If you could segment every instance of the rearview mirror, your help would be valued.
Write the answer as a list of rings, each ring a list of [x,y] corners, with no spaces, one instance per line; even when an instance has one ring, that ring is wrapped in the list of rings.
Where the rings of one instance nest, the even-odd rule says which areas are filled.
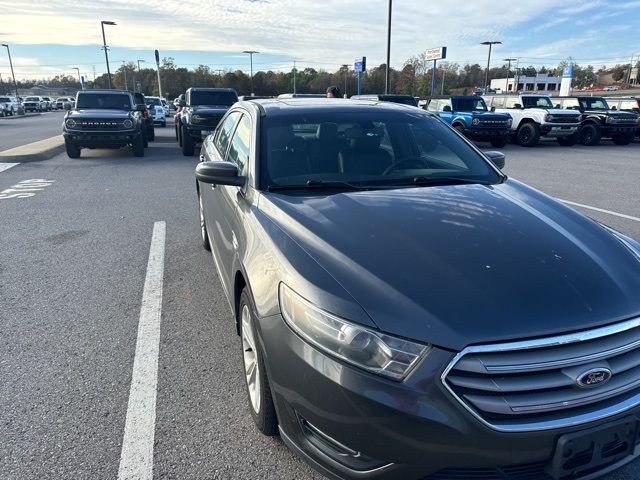
[[[488,151],[484,152],[485,156],[498,168],[502,170],[505,166],[506,160],[505,162],[506,157],[504,153],[497,151]]]
[[[198,164],[195,171],[196,179],[201,182],[216,185],[227,185],[240,187],[244,186],[247,177],[239,176],[238,168],[236,164],[230,162],[210,161],[205,161]]]

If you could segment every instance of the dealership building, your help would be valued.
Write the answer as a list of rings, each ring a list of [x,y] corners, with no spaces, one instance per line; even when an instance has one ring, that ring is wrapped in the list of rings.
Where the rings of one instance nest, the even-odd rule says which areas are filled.
[[[534,76],[519,76],[508,78],[496,79],[492,79],[490,85],[492,89],[503,92],[524,91],[559,91],[562,79],[561,77],[550,76],[545,73]],[[517,81],[517,88],[513,88]]]

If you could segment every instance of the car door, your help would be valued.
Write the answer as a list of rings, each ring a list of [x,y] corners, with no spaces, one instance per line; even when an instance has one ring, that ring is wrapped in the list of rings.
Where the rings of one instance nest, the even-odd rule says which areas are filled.
[[[203,202],[205,222],[211,245],[211,250],[222,281],[225,292],[229,292],[228,273],[224,270],[224,265],[228,265],[228,261],[224,257],[229,251],[232,245],[224,245],[232,240],[224,234],[229,231],[228,222],[225,217],[228,213],[225,208],[224,199],[222,195],[223,186],[200,183],[199,187]],[[200,159],[211,161],[224,161],[227,155],[232,136],[241,113],[235,110],[223,118],[215,134],[208,136],[203,145]]]
[[[221,214],[225,222],[220,222],[220,234],[221,241],[219,245],[220,266],[223,271],[224,280],[228,289],[232,287],[234,268],[234,264],[238,257],[238,252],[246,246],[246,237],[244,216],[248,206],[246,195],[247,186],[243,187],[221,185],[216,187],[217,199]],[[248,175],[250,153],[252,146],[252,123],[248,114],[243,114],[237,122],[230,141],[225,160],[234,164],[238,167],[239,175],[244,176]]]

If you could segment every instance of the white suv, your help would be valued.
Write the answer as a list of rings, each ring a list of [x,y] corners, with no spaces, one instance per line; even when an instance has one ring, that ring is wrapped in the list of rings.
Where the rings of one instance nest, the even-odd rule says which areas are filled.
[[[511,128],[513,140],[522,146],[531,147],[537,144],[541,136],[555,138],[562,145],[569,146],[575,143],[581,119],[581,113],[554,108],[550,97],[546,95],[522,94],[518,95],[507,95],[483,96],[489,109],[496,112],[511,114],[513,121]]]
[[[15,97],[5,96],[0,96],[0,116],[12,116],[18,114],[20,104],[19,100]]]

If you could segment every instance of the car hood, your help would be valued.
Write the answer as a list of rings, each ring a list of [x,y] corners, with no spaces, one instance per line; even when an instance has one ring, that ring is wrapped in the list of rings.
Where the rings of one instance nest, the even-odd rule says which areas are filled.
[[[471,117],[478,118],[484,121],[506,121],[512,117],[508,114],[501,113],[485,112],[483,113],[473,112]]]
[[[386,332],[457,350],[471,344],[528,338],[578,330],[615,322],[640,314],[640,262],[629,249],[598,224],[541,193],[512,179],[493,186],[470,185],[353,192],[313,197],[265,193],[260,200],[260,209],[286,232],[359,303],[378,327]]]
[[[97,118],[95,117],[112,119],[115,118],[125,118],[129,117],[129,112],[122,110],[89,109],[81,109],[77,110],[73,110],[68,112],[68,117],[77,118]]]

